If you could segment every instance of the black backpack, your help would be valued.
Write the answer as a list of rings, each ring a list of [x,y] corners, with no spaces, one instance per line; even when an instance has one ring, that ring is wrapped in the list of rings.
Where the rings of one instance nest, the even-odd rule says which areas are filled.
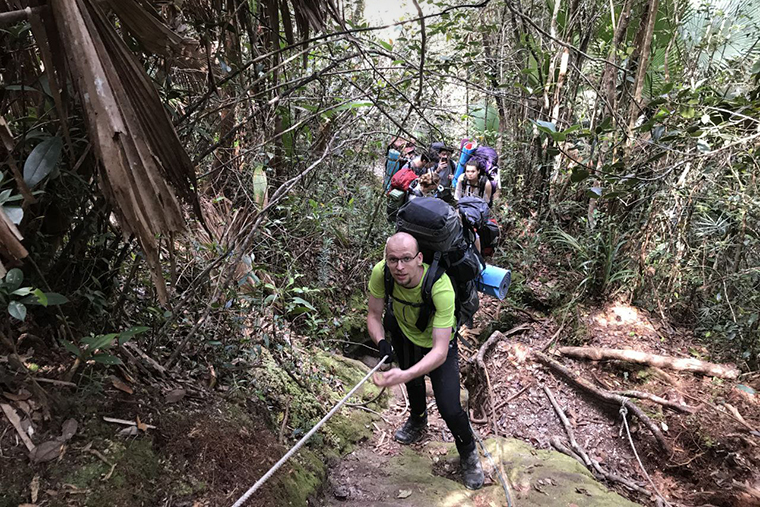
[[[424,261],[430,266],[422,282],[422,303],[399,302],[421,309],[415,326],[422,332],[426,329],[435,310],[432,298],[432,287],[445,272],[450,277],[455,293],[457,327],[461,325],[470,323],[479,306],[476,282],[486,264],[474,246],[474,235],[469,228],[463,228],[457,211],[441,199],[430,197],[420,197],[409,201],[399,209],[397,219],[397,232],[407,232],[417,239]],[[394,282],[387,264],[384,273],[386,305],[390,311]]]
[[[498,245],[500,237],[500,232],[498,224],[490,215],[490,209],[487,203],[483,199],[476,197],[462,197],[457,204],[459,211],[464,223],[480,236],[480,242],[482,256],[488,256],[493,255],[495,249]]]

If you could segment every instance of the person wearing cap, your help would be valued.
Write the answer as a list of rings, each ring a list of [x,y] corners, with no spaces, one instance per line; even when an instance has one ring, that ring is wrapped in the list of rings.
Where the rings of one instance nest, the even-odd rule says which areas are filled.
[[[440,184],[447,189],[451,187],[452,178],[456,168],[451,158],[453,153],[456,150],[442,142],[435,142],[430,146],[431,158],[436,161],[435,170],[440,178]]]

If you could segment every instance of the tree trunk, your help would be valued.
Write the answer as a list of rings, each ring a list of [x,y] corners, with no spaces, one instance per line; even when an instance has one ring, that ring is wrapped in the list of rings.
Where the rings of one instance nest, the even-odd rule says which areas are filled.
[[[641,101],[645,78],[649,63],[655,22],[659,5],[659,0],[649,0],[649,4],[648,15],[645,32],[643,37],[632,99],[629,109],[629,123],[628,127],[629,137],[628,141],[629,147],[632,143],[632,132],[642,107]]]
[[[632,5],[632,0],[625,0],[616,26],[607,61],[612,62],[606,64],[601,78],[602,86],[605,96],[607,107],[611,116],[615,112],[617,80],[617,69],[613,64],[617,64],[617,54],[620,44],[624,41],[630,19],[630,13]]]

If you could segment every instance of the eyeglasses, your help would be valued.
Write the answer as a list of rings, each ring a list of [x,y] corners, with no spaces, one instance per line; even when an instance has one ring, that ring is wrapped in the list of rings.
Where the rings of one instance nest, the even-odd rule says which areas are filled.
[[[410,264],[416,258],[418,254],[416,254],[412,257],[406,256],[407,257],[399,258],[388,257],[386,261],[388,265],[397,265],[400,263],[402,263],[406,265]]]

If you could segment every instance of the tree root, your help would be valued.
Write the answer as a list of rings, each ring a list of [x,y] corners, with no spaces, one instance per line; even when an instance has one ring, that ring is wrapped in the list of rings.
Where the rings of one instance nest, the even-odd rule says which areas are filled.
[[[655,423],[636,405],[624,396],[614,394],[608,391],[597,388],[556,361],[539,351],[534,350],[533,355],[543,364],[549,367],[560,374],[571,382],[570,383],[605,402],[613,405],[624,406],[640,420],[642,424],[648,428],[655,438],[660,446],[670,455],[672,455],[672,451],[670,446]]]
[[[554,397],[551,391],[548,387],[544,386],[544,391],[563,425],[569,439],[572,450],[567,448],[556,436],[552,437],[551,444],[556,450],[577,460],[592,471],[596,475],[609,481],[621,484],[630,490],[638,492],[650,497],[653,495],[645,488],[616,474],[604,470],[598,462],[589,457],[585,450],[575,439],[574,433],[570,424],[566,416]]]
[[[738,378],[740,371],[732,366],[706,362],[691,358],[678,358],[647,353],[633,350],[611,349],[592,347],[562,347],[558,349],[560,354],[571,357],[596,361],[605,360],[619,360],[627,362],[681,371],[685,371],[723,378],[734,379]]]
[[[618,395],[631,398],[644,399],[661,405],[676,411],[691,414],[695,413],[697,409],[691,406],[678,403],[667,400],[661,397],[647,392],[637,391],[612,391],[612,394]]]
[[[492,388],[489,375],[485,363],[485,357],[489,349],[501,340],[520,331],[529,329],[528,324],[521,324],[504,333],[495,331],[481,347],[475,357],[475,364],[482,372],[485,378],[488,391],[488,395],[490,406],[492,427],[494,434],[498,434],[496,424],[496,413]]]

